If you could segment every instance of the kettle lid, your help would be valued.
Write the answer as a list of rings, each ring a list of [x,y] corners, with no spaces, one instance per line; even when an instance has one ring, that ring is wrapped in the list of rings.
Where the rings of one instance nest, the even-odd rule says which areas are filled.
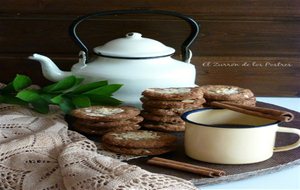
[[[135,32],[130,32],[132,33],[127,33],[125,37],[116,39],[108,42],[106,44],[94,48],[94,52],[99,55],[107,57],[120,58],[136,59],[141,58],[142,59],[148,58],[152,58],[163,57],[172,55],[175,51],[175,49],[170,47],[166,46],[160,42],[152,39],[142,37],[142,34]]]

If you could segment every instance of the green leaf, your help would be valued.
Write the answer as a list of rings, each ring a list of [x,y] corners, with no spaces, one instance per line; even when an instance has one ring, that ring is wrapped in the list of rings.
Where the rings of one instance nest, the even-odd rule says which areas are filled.
[[[51,100],[53,97],[58,96],[55,94],[40,94],[40,98],[41,97],[50,104],[53,103]]]
[[[80,85],[83,80],[82,78],[78,78],[74,76],[70,76],[56,83],[47,86],[41,89],[34,89],[26,88],[31,84],[31,80],[28,76],[18,74],[12,82],[8,83],[8,85],[0,90],[0,102],[3,103],[16,104],[20,105],[29,106],[35,110],[41,113],[49,113],[49,105],[52,104],[59,105],[62,110],[66,113],[68,113],[73,109],[77,107],[87,107],[93,105],[118,105],[122,102],[110,96],[123,85],[118,84],[114,84],[108,85],[108,81],[101,81]]]
[[[39,94],[38,94],[36,90],[32,90],[27,89],[23,90],[17,93],[16,97],[22,100],[27,102],[31,102],[41,98]]]
[[[58,95],[50,99],[51,102],[55,104],[59,104],[64,101],[64,99],[62,95]]]
[[[42,89],[45,92],[51,93],[60,92],[64,91],[71,88],[72,87],[78,82],[78,79],[74,76],[70,76],[58,82],[47,86]]]
[[[12,104],[22,105],[24,106],[28,105],[28,103],[20,99],[13,96],[5,95],[3,97],[2,95],[2,99],[1,97],[3,103]]]
[[[23,89],[31,85],[32,81],[31,80],[28,76],[24,75],[21,75],[17,74],[12,83],[13,87],[14,87],[15,91],[18,91]]]
[[[114,106],[119,105],[123,102],[119,100],[109,96],[104,95],[100,95],[88,94],[88,96],[90,99],[92,105],[109,105]]]
[[[85,78],[79,78],[75,77],[76,81],[74,86],[76,86],[80,84],[81,84],[84,79]]]
[[[119,87],[120,89],[122,85],[120,84],[112,84],[104,86],[88,91],[83,94],[88,94],[103,95],[111,96],[112,94],[113,93],[119,89]]]
[[[72,102],[72,101],[66,98],[64,98],[64,99],[59,105],[59,106],[64,113],[68,113],[72,110],[76,108],[75,107]]]
[[[12,81],[11,83],[7,84],[4,88],[0,89],[1,94],[7,94],[16,92],[13,86]]]
[[[72,98],[72,103],[77,107],[75,108],[87,107],[91,106],[91,103],[89,97],[83,96],[80,96]]]
[[[41,98],[37,99],[36,99],[31,102],[30,103],[35,111],[37,111],[37,112],[45,114],[49,112],[49,105],[47,101]]]
[[[94,89],[97,88],[107,85],[109,83],[106,81],[101,81],[97,82],[94,82],[86,84],[81,85],[76,88],[72,91],[72,93],[77,94],[86,92]]]

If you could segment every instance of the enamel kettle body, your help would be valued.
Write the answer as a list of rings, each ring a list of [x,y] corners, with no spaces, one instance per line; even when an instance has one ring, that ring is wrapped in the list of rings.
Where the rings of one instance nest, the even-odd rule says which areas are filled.
[[[194,65],[190,64],[192,54],[189,47],[195,39],[199,31],[199,26],[194,20],[186,16],[172,11],[150,10],[123,10],[119,11],[108,11],[95,13],[83,16],[73,21],[70,27],[70,35],[82,50],[80,54],[79,62],[73,65],[70,72],[62,71],[47,57],[38,54],[34,54],[28,58],[41,62],[43,74],[47,79],[54,81],[58,81],[68,76],[73,75],[84,78],[84,83],[105,80],[112,84],[123,84],[122,88],[115,93],[114,97],[122,101],[126,105],[140,106],[140,99],[142,91],[148,88],[184,87],[195,86],[196,71]],[[122,14],[139,14],[161,14],[175,16],[188,22],[191,27],[191,33],[181,46],[183,62],[170,57],[174,54],[175,50],[155,40],[143,37],[140,33],[134,32],[126,34],[125,37],[113,40],[103,45],[94,48],[94,53],[98,55],[93,61],[89,61],[88,56],[89,50],[81,41],[76,34],[76,27],[84,20],[94,16]]]

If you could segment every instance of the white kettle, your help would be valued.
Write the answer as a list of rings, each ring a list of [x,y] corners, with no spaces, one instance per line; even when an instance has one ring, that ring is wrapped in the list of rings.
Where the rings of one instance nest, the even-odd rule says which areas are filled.
[[[195,86],[196,71],[194,66],[190,62],[192,54],[189,48],[199,33],[199,25],[191,18],[173,11],[153,10],[117,10],[101,12],[85,15],[73,21],[69,29],[71,37],[81,48],[79,62],[73,65],[70,72],[62,71],[47,57],[39,54],[34,54],[28,58],[41,62],[43,75],[48,79],[52,81],[58,81],[68,76],[73,75],[84,78],[84,82],[89,82],[106,80],[110,83],[123,84],[122,88],[114,94],[114,97],[122,101],[127,105],[140,105],[140,100],[141,92],[147,88],[160,87],[158,88],[169,87],[184,87]],[[127,33],[124,37],[110,41],[103,45],[94,48],[94,53],[98,56],[91,61],[88,58],[88,49],[78,37],[76,33],[76,28],[81,22],[94,16],[111,15],[117,15],[130,14],[159,14],[175,16],[188,22],[191,28],[190,34],[181,47],[182,61],[176,60],[171,57],[174,53],[175,49],[166,46],[160,42],[155,40],[143,37],[141,33],[135,32]]]

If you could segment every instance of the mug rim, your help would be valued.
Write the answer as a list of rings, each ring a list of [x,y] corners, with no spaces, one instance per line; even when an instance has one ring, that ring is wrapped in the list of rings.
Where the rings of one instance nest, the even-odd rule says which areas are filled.
[[[181,115],[181,119],[185,121],[186,122],[190,123],[207,127],[218,128],[224,128],[241,129],[245,129],[261,127],[265,127],[276,124],[280,123],[280,121],[277,121],[270,123],[262,125],[248,126],[238,127],[238,125],[234,126],[235,125],[228,126],[224,127],[226,126],[213,125],[205,124],[197,122],[192,121],[187,118],[190,114],[197,112],[201,112],[207,110],[227,110],[222,108],[216,108],[208,107],[206,108],[201,108],[193,110],[192,110],[185,112]],[[233,111],[232,109],[231,111]]]

